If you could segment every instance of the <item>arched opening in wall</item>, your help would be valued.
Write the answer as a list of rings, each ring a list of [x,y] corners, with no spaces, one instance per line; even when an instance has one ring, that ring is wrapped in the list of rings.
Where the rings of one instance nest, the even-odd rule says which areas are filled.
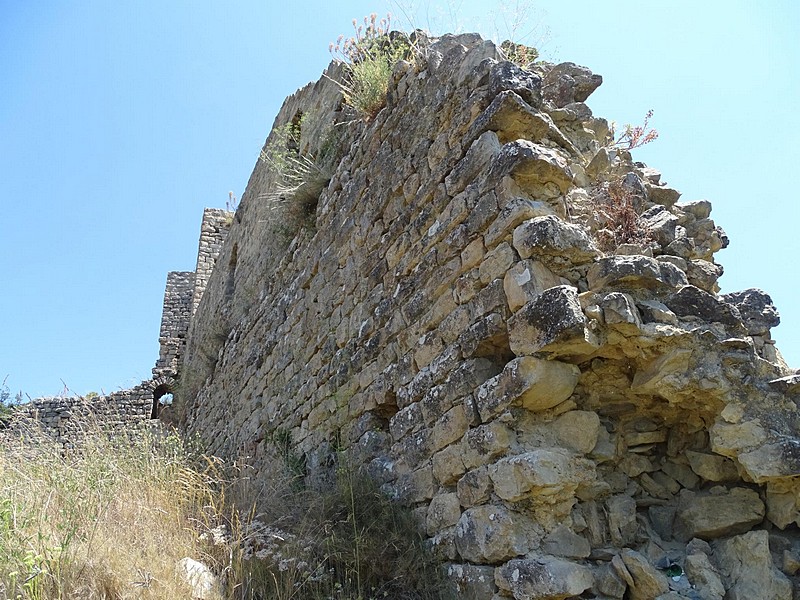
[[[157,419],[161,417],[164,410],[169,410],[173,403],[173,389],[167,384],[162,384],[155,388],[153,392],[153,402],[151,414],[151,419]]]

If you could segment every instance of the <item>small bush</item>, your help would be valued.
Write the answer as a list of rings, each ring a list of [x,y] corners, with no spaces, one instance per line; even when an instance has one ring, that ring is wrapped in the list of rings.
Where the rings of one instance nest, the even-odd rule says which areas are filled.
[[[603,183],[597,190],[593,199],[594,206],[593,227],[596,239],[601,250],[608,252],[614,252],[620,245],[629,243],[647,245],[652,239],[651,234],[647,226],[640,217],[640,201],[632,191],[620,182]]]

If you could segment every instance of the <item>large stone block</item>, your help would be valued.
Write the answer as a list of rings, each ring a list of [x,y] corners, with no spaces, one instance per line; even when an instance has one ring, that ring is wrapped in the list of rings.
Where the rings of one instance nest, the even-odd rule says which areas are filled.
[[[510,561],[495,571],[495,581],[500,589],[511,593],[516,600],[561,600],[579,595],[594,585],[594,578],[591,570],[585,566],[551,556],[541,556],[536,558],[516,559]]]
[[[466,510],[457,522],[455,543],[460,556],[465,560],[475,563],[498,563],[526,553],[539,542],[532,525],[527,518],[520,514],[511,512],[500,506],[485,505]]]
[[[589,355],[601,344],[586,327],[587,323],[579,302],[577,290],[569,286],[556,286],[545,291],[521,308],[508,320],[509,341],[511,349],[517,356],[533,355],[539,353],[554,357],[564,356],[568,357]]]
[[[650,289],[673,289],[689,284],[685,273],[670,263],[664,262],[642,255],[615,255],[599,259],[587,272],[587,282],[590,290],[600,290],[606,288],[635,289],[639,288]]]
[[[514,502],[529,498],[537,502],[547,502],[549,497],[565,498],[574,494],[578,486],[594,479],[594,464],[590,461],[573,456],[566,450],[559,448],[540,449],[501,459],[487,468],[494,487],[495,494],[504,500]]]
[[[683,491],[676,513],[674,525],[674,537],[680,541],[687,541],[693,538],[709,540],[744,532],[763,521],[765,513],[765,507],[756,491],[746,488],[736,487],[729,491],[717,487],[713,493],[695,493],[688,491]]]
[[[524,356],[510,361],[500,374],[490,379],[478,388],[475,399],[481,420],[485,422],[506,410],[509,406],[520,405],[527,410],[538,411],[553,407],[567,399],[575,389],[580,373],[577,366],[553,360],[547,360]]]
[[[726,598],[733,600],[792,600],[792,585],[786,576],[774,567],[769,547],[769,536],[766,530],[757,530],[714,543],[714,556],[719,567],[727,592]]]
[[[513,240],[514,247],[523,259],[533,257],[548,263],[556,262],[561,265],[577,265],[591,262],[599,253],[593,241],[582,227],[570,224],[553,215],[548,215],[534,218],[523,223],[514,229]]]

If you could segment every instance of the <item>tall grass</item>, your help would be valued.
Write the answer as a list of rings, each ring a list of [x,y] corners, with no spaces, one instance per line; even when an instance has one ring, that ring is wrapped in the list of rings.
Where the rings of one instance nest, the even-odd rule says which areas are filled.
[[[411,512],[393,503],[340,454],[340,465],[326,487],[309,488],[289,446],[273,446],[275,455],[255,478],[252,468],[243,463],[228,464],[195,451],[179,436],[148,428],[116,438],[96,426],[86,426],[84,440],[69,452],[32,426],[23,435],[0,432],[0,600],[125,600],[129,599],[280,600],[440,600],[448,597],[448,588],[437,562],[428,554]],[[212,591],[194,592],[178,571],[179,562],[186,557],[202,562],[214,572],[217,580]]]
[[[185,556],[199,558],[199,544],[192,524],[209,512],[206,507],[214,505],[215,492],[206,473],[192,465],[192,455],[178,436],[161,436],[148,429],[128,438],[115,440],[99,430],[90,432],[78,451],[64,452],[61,446],[31,426],[23,437],[4,436],[0,453],[0,598],[27,599],[186,599],[190,590],[176,573],[176,562]]]

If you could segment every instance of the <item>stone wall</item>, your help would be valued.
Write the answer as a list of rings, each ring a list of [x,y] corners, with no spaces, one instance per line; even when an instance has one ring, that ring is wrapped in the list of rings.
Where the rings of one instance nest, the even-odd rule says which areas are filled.
[[[419,65],[398,63],[385,107],[371,123],[355,122],[334,128],[341,158],[317,201],[315,228],[300,230],[287,246],[275,236],[276,208],[270,201],[279,175],[258,162],[193,322],[181,377],[196,383],[184,397],[186,427],[222,456],[247,457],[257,469],[268,458],[271,432],[285,430],[306,459],[310,480],[323,481],[342,450],[356,457],[394,498],[414,508],[431,544],[466,598],[588,598],[792,598],[800,559],[800,414],[800,376],[786,366],[768,333],[780,320],[768,295],[756,289],[719,297],[716,281],[723,271],[713,255],[729,242],[704,199],[679,203],[680,194],[611,139],[608,124],[584,103],[602,79],[576,64],[536,64],[527,72],[504,60],[493,44],[469,34],[434,42]],[[331,138],[323,124],[353,119],[341,113],[340,90],[326,77],[286,99],[275,126],[315,115],[301,135],[300,151],[314,157]]]
[[[17,408],[14,418],[0,424],[2,428],[18,433],[32,425],[39,426],[66,448],[71,448],[81,441],[85,431],[97,427],[112,431],[123,432],[139,426],[149,420],[168,417],[168,412],[161,412],[169,405],[160,401],[165,395],[175,393],[179,367],[182,363],[193,311],[201,297],[233,218],[233,213],[218,209],[205,209],[202,218],[196,272],[169,272],[167,277],[159,336],[159,356],[152,371],[153,377],[132,388],[95,397],[52,397],[38,398]]]
[[[166,374],[173,376],[177,371],[184,352],[193,306],[193,300],[195,292],[195,272],[170,272],[167,276],[159,338],[160,351],[159,357],[153,370],[154,376]]]

